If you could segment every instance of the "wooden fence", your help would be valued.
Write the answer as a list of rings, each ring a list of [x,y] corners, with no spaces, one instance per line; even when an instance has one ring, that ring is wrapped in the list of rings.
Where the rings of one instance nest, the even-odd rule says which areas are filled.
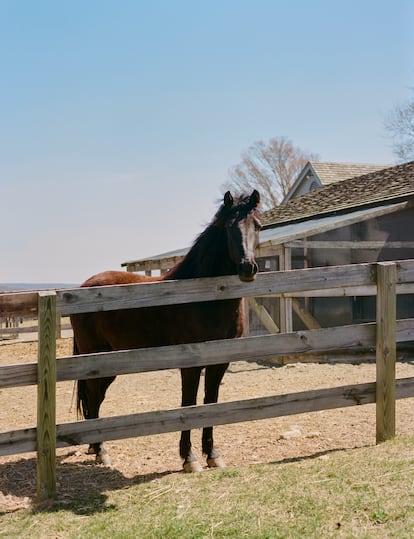
[[[0,456],[37,450],[38,475],[38,498],[43,499],[56,495],[56,447],[61,447],[261,419],[377,402],[376,437],[378,443],[395,435],[395,399],[414,397],[414,378],[395,379],[396,342],[414,341],[414,319],[396,320],[396,294],[401,293],[414,293],[414,260],[262,273],[252,283],[241,283],[237,277],[225,277],[65,290],[56,292],[34,292],[0,296],[0,316],[16,313],[37,314],[39,323],[38,363],[0,366],[0,388],[33,385],[38,385],[38,406],[37,427],[0,433]],[[362,347],[375,347],[377,356],[377,382],[245,400],[60,424],[56,425],[56,382],[166,369],[215,364],[218,357],[223,363],[298,354],[303,362],[307,352],[351,351]],[[77,313],[257,296],[276,295],[290,296],[335,294],[340,295],[372,295],[375,288],[377,298],[377,321],[373,323],[219,341],[66,357],[56,360],[56,317]]]
[[[28,340],[36,340],[39,329],[37,318],[35,319],[29,317],[5,317],[0,319],[0,341],[3,340],[19,339],[19,336],[24,335],[28,336]],[[71,326],[69,322],[62,323],[61,319],[58,315],[56,322],[56,338],[62,338],[62,331],[67,330],[71,330]]]

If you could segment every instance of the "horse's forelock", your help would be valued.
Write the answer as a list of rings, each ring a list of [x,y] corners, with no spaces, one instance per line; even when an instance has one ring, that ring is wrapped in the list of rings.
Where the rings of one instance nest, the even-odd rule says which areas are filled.
[[[253,211],[258,213],[258,207],[260,200],[260,195],[255,189],[252,194],[237,194],[233,196],[233,204],[231,205],[224,203],[221,205],[214,218],[213,223],[219,226],[224,226],[225,222],[230,218],[238,215],[245,216]]]

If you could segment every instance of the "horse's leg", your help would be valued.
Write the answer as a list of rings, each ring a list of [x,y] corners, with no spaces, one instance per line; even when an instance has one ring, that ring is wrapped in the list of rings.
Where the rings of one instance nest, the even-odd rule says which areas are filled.
[[[219,387],[225,372],[229,364],[221,364],[207,367],[205,377],[205,395],[204,402],[205,404],[216,403],[218,399]],[[207,457],[207,463],[209,467],[215,467],[224,468],[225,464],[218,452],[214,449],[213,432],[213,427],[204,427],[202,435],[202,448],[203,452]]]
[[[94,419],[99,417],[99,412],[100,406],[104,399],[108,387],[116,377],[108,377],[106,378],[102,378],[83,380],[78,380],[78,408],[82,410],[85,419]],[[89,445],[88,454],[96,454],[96,464],[103,464],[107,466],[111,466],[111,460],[104,446],[103,442],[97,442]]]
[[[201,368],[197,367],[192,368],[181,369],[182,397],[182,401],[181,405],[184,407],[194,405],[196,404],[197,394],[200,378]],[[202,471],[202,468],[196,457],[192,452],[191,447],[191,431],[182,431],[180,439],[180,455],[183,460],[183,468],[184,472],[195,472]]]

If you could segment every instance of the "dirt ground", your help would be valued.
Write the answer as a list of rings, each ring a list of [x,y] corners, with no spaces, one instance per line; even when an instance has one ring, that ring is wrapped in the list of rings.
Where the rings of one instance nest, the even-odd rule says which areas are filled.
[[[329,451],[375,444],[375,405],[367,405],[238,424],[215,427],[216,445],[228,466],[288,461],[309,456],[329,457]],[[106,447],[112,458],[113,468],[94,465],[94,456],[86,454],[86,446],[58,449],[58,499],[64,502],[97,491],[103,492],[157,479],[166,474],[181,473],[181,463],[178,453],[179,432],[161,435],[107,442]],[[330,364],[299,363],[278,367],[271,367],[255,363],[232,363],[225,376],[220,391],[220,402],[303,391],[314,389],[375,381],[375,363],[352,365],[338,362]],[[164,371],[118,377],[109,389],[101,410],[102,417],[178,407],[181,401],[179,371]],[[30,506],[36,493],[36,462],[34,453],[0,457],[0,513]],[[36,426],[36,387],[0,389],[0,431]],[[37,342],[0,345],[0,365],[36,361]],[[77,421],[73,382],[64,382],[57,385],[57,422]],[[414,435],[414,398],[397,401],[397,435]],[[397,364],[397,378],[414,377],[414,361],[405,361]],[[72,339],[58,340],[58,357],[71,355]],[[193,446],[200,457],[201,431],[194,431],[192,438]],[[203,402],[200,387],[199,402]]]

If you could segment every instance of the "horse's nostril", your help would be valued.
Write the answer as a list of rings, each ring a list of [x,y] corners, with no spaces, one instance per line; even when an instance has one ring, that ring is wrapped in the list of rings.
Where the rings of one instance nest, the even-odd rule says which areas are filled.
[[[253,276],[257,273],[258,269],[258,268],[256,263],[252,263],[249,261],[245,261],[239,264],[239,274],[240,276],[249,277]]]

